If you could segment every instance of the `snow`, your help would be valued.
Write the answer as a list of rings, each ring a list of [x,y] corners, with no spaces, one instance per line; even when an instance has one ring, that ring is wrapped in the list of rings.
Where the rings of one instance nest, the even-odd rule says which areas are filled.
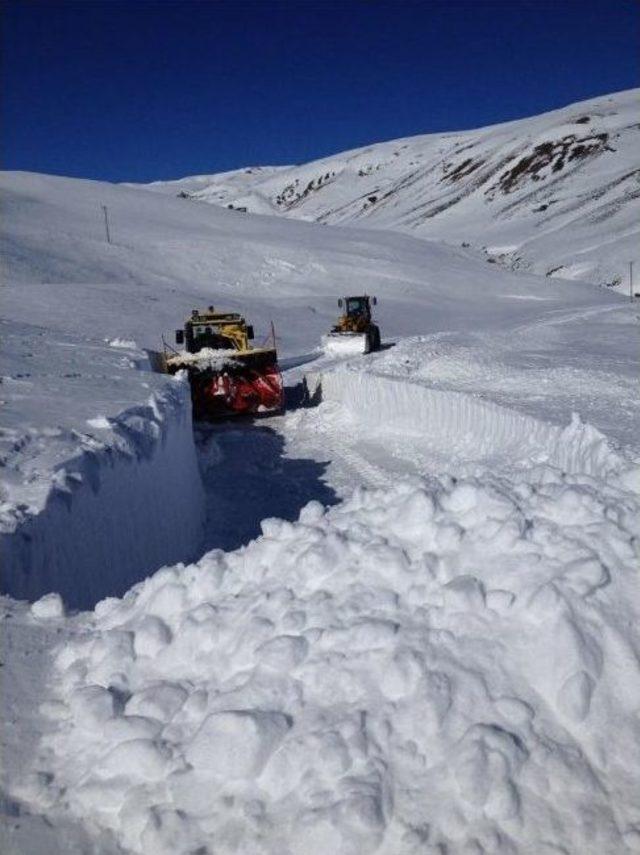
[[[622,293],[629,293],[628,260],[637,260],[639,201],[638,88],[577,103],[543,115],[464,132],[424,135],[375,144],[279,171],[246,175],[242,186],[229,183],[224,174],[189,184],[190,179],[183,179],[189,197],[197,201],[246,208],[249,212],[265,213],[331,224],[363,224],[369,228],[392,229],[468,247],[470,252],[513,269],[613,286]],[[174,181],[148,187],[174,193]]]
[[[39,597],[54,588],[75,605],[89,606],[106,593],[122,593],[127,585],[166,562],[189,560],[199,553],[198,529],[203,513],[189,427],[182,412],[184,396],[170,380],[152,373],[145,349],[158,350],[162,333],[168,338],[194,306],[214,304],[242,312],[263,336],[274,318],[281,357],[307,353],[336,320],[336,300],[356,283],[380,297],[376,315],[384,339],[456,329],[467,339],[483,329],[487,338],[564,314],[606,313],[619,319],[619,372],[633,370],[627,306],[606,291],[490,268],[459,250],[401,235],[246,216],[160,194],[95,182],[16,173],[2,176],[6,211],[2,236],[8,276],[2,303],[6,322],[3,392],[5,422],[2,534],[12,542],[4,590],[19,596]],[[113,244],[106,243],[101,231],[102,203],[110,209]],[[121,549],[111,552],[110,526],[119,520]],[[77,561],[90,555],[91,573],[77,572]],[[157,532],[157,538],[135,536],[139,527]],[[94,492],[95,481],[104,478],[110,489]],[[123,472],[131,473],[126,490],[118,479]],[[26,566],[38,567],[25,578]]]
[[[209,369],[216,370],[229,366],[241,364],[237,358],[237,350],[233,349],[221,349],[203,348],[196,353],[189,353],[185,351],[181,351],[174,357],[170,355],[169,359],[175,358],[178,363],[190,365],[200,371]]]
[[[346,228],[335,229],[272,217],[246,216],[168,196],[104,183],[22,173],[4,173],[1,178],[6,212],[1,237],[7,272],[3,311],[8,320],[98,339],[137,341],[138,347],[160,350],[162,334],[169,342],[192,308],[212,304],[241,313],[255,324],[257,345],[274,319],[282,356],[307,353],[334,324],[338,315],[337,299],[357,287],[379,297],[376,313],[384,339],[452,329],[502,329],[508,323],[527,322],[531,309],[511,295],[546,297],[545,311],[611,305],[613,295],[573,283],[495,269],[464,250],[396,233]],[[101,203],[109,207],[113,244],[104,239]],[[509,295],[501,306],[488,298]]]
[[[39,619],[59,618],[64,616],[65,611],[63,602],[61,596],[57,593],[49,593],[37,600],[31,607],[31,614],[35,617]]]
[[[264,166],[255,166],[211,175],[201,175],[166,181],[155,181],[145,185],[130,183],[124,185],[133,188],[142,187],[160,193],[176,195],[180,193],[192,193],[204,190],[210,198],[222,201],[230,194],[243,194],[257,178],[264,179],[288,167]]]
[[[1,517],[3,559],[2,638],[3,852],[311,853],[605,853],[640,852],[638,721],[640,454],[637,387],[638,321],[637,307],[610,290],[488,263],[476,251],[382,229],[371,210],[360,222],[377,230],[295,221],[292,214],[317,219],[310,200],[340,189],[336,175],[289,210],[290,218],[243,214],[173,196],[207,186],[208,179],[153,189],[16,173],[3,175],[5,263]],[[266,420],[193,427],[185,378],[152,373],[153,353],[194,308],[211,304],[242,313],[265,336],[274,318],[287,390],[288,412]],[[375,295],[384,349],[374,354],[342,357],[318,347],[337,317],[337,297],[365,291]],[[513,253],[525,229],[475,212],[476,222],[490,227],[492,253]],[[570,111],[530,121],[524,146],[554,138]],[[627,234],[615,215],[588,228],[592,247]],[[358,182],[375,175],[380,146],[356,157]],[[256,176],[239,173],[219,180],[219,193],[248,191]],[[604,122],[623,124],[631,97],[615,95]],[[522,123],[487,130],[487,144],[522,133]],[[109,206],[113,243],[104,240],[101,204]],[[565,184],[578,192],[586,171]],[[280,182],[285,170],[260,179]]]
[[[132,583],[165,563],[195,558],[202,542],[205,505],[193,440],[187,380],[157,377],[137,367],[148,362],[143,352],[118,350],[89,338],[15,322],[5,325],[3,403],[3,473],[0,509],[0,541],[3,557],[2,589],[16,598],[36,599],[55,590],[71,608],[89,608],[109,593],[124,593]]]
[[[568,472],[583,472],[608,479],[618,472],[626,472],[625,463],[610,445],[604,435],[574,414],[569,425],[562,427],[548,423],[463,393],[437,390],[395,379],[372,376],[368,372],[332,371],[320,378],[310,378],[321,384],[323,399],[338,402],[369,428],[415,435],[416,442],[428,440],[434,452],[450,456],[451,462],[468,460],[485,465],[503,465],[507,461],[516,466],[530,466],[539,463],[549,463]]]
[[[638,497],[584,475],[564,475],[553,467],[539,466],[519,483],[496,476],[405,482],[379,490],[361,490],[329,511],[311,501],[295,523],[265,519],[262,537],[234,553],[211,552],[193,566],[163,569],[118,600],[108,599],[76,625],[75,636],[59,646],[55,659],[56,728],[43,740],[38,768],[55,770],[55,779],[45,791],[28,778],[18,792],[33,805],[61,798],[74,818],[89,817],[132,852],[194,851],[215,839],[216,851],[388,853],[481,847],[492,852],[543,851],[552,828],[554,846],[584,852],[637,851],[635,781],[640,760],[635,737],[636,682],[620,679],[622,669],[633,667],[638,630],[628,620],[637,594]]]

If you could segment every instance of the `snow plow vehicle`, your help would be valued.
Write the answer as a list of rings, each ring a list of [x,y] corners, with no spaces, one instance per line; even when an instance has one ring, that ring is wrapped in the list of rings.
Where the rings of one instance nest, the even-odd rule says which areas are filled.
[[[380,349],[381,341],[379,328],[372,320],[371,306],[377,304],[376,298],[365,295],[341,298],[338,302],[339,307],[345,310],[329,334],[323,337],[322,342],[325,351],[330,354],[341,355],[350,355],[365,354]]]
[[[215,311],[212,305],[205,311],[193,310],[182,329],[176,330],[176,343],[184,346],[184,350],[165,353],[165,371],[173,375],[181,370],[187,370],[190,383],[194,418],[198,420],[214,420],[239,415],[250,415],[282,412],[284,405],[283,379],[278,364],[274,333],[272,328],[272,347],[254,347],[249,343],[254,337],[253,329],[240,314]]]

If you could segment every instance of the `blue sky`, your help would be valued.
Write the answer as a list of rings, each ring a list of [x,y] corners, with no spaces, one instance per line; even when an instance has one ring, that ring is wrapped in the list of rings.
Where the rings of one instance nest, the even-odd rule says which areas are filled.
[[[1,157],[3,167],[102,179],[142,181],[226,170],[247,165],[297,163],[372,142],[420,133],[464,129],[530,115],[589,97],[638,85],[639,4],[632,0],[448,0],[397,0],[234,0],[66,0],[5,0],[2,31]]]

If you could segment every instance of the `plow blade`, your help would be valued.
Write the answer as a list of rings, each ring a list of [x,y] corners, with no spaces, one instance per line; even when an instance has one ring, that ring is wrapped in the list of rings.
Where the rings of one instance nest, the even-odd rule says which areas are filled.
[[[368,353],[370,349],[370,343],[369,338],[366,333],[358,333],[343,332],[339,333],[331,333],[322,337],[322,347],[327,355],[344,356],[354,356]]]

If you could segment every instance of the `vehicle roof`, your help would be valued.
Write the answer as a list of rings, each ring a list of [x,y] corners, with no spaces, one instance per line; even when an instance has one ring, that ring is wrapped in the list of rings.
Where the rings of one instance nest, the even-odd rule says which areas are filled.
[[[187,324],[197,324],[208,323],[212,324],[225,322],[232,323],[245,323],[244,319],[239,313],[231,312],[203,312],[188,317],[185,322]]]

